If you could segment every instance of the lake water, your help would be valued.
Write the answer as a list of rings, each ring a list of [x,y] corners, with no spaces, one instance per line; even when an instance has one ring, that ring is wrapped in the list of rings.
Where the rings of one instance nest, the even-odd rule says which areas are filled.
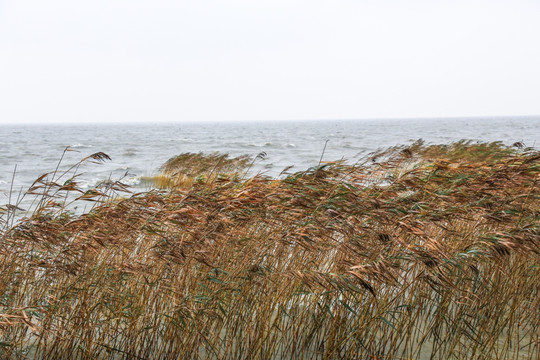
[[[508,144],[518,141],[537,148],[540,143],[540,117],[477,118],[374,120],[224,123],[129,124],[41,125],[0,125],[0,205],[7,204],[12,181],[14,194],[28,187],[40,175],[55,169],[64,149],[68,146],[75,151],[67,152],[60,167],[64,169],[90,154],[101,151],[109,155],[113,159],[102,164],[87,164],[78,170],[84,174],[79,179],[84,187],[89,188],[108,178],[118,179],[127,173],[125,182],[140,190],[146,187],[140,180],[141,176],[149,176],[157,173],[161,165],[169,158],[184,152],[218,152],[255,157],[260,151],[268,154],[265,160],[258,163],[257,171],[262,171],[271,176],[277,176],[286,166],[294,165],[293,170],[303,170],[318,163],[326,141],[328,141],[323,160],[337,160],[343,158],[353,161],[375,150],[391,146],[408,144],[421,138],[431,144],[448,143],[462,139],[485,141],[502,141]]]

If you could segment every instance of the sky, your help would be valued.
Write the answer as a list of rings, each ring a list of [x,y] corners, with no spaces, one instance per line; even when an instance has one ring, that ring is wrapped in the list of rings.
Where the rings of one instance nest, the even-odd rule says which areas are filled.
[[[235,121],[390,118],[540,115],[540,0],[407,0],[242,0],[175,0],[0,0],[0,123],[36,122],[41,123],[190,121]]]

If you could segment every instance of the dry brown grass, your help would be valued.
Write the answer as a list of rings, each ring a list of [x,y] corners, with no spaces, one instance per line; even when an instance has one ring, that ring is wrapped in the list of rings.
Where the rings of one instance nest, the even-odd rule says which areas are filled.
[[[529,149],[513,150],[500,145],[460,143],[448,147],[417,144],[407,148],[397,148],[377,154],[354,166],[336,162],[278,179],[221,175],[165,191],[154,190],[122,200],[104,202],[85,215],[73,216],[58,210],[45,194],[35,215],[3,230],[0,245],[0,356],[5,358],[156,359],[286,359],[531,359],[540,357],[540,239],[539,206],[540,154]],[[122,182],[109,183],[78,201],[103,200],[113,192],[122,190]],[[76,189],[61,189],[48,183],[57,196]]]
[[[168,160],[161,168],[161,174],[149,177],[143,177],[142,180],[159,189],[179,188],[188,189],[192,187],[194,182],[213,182],[220,176],[229,176],[240,175],[245,169],[250,167],[253,162],[246,156],[242,156],[230,158],[227,154],[221,154],[216,152],[211,154],[197,153],[183,153]]]

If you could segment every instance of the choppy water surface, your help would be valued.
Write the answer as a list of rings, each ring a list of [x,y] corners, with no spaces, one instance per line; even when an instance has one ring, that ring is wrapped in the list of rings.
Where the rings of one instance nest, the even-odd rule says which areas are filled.
[[[79,180],[88,188],[110,177],[118,179],[127,173],[126,182],[139,189],[145,187],[140,182],[140,177],[155,174],[163,163],[171,157],[184,152],[221,152],[236,155],[246,154],[254,157],[263,150],[267,155],[266,160],[260,162],[258,170],[275,177],[286,166],[293,165],[295,170],[303,170],[318,163],[325,141],[329,140],[323,160],[348,159],[352,161],[377,149],[406,144],[421,138],[428,143],[449,143],[463,138],[481,141],[502,141],[509,144],[522,140],[526,145],[538,147],[540,143],[540,117],[520,117],[516,118],[480,118],[401,120],[317,121],[288,122],[175,124],[59,125],[0,125],[0,204],[7,203],[15,166],[16,170],[12,194],[28,186],[40,175],[55,169],[64,149],[68,146],[75,151],[67,152],[62,164],[64,169],[86,156],[99,151],[107,153],[113,160],[100,165],[88,164],[79,169],[83,174]]]

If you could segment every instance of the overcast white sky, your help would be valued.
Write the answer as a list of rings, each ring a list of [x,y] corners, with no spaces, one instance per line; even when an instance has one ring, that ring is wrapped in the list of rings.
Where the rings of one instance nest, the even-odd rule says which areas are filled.
[[[271,0],[175,1],[155,0],[0,0],[0,122],[70,122],[265,120],[467,116],[540,114],[540,0],[455,0],[451,1],[421,0]]]

